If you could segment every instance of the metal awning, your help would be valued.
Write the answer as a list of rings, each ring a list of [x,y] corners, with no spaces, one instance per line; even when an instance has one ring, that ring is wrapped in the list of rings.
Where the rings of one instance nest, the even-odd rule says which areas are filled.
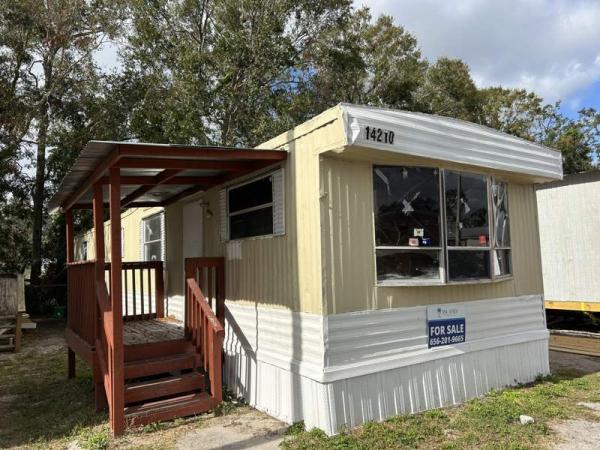
[[[120,168],[121,196],[121,207],[165,206],[193,194],[213,187],[284,160],[287,158],[287,152],[280,150],[199,146],[101,141],[90,141],[82,151],[74,164],[62,181],[58,190],[49,203],[50,211],[87,208],[91,208],[93,185],[101,181],[104,185],[103,194],[104,201],[108,203],[108,172],[111,167]]]

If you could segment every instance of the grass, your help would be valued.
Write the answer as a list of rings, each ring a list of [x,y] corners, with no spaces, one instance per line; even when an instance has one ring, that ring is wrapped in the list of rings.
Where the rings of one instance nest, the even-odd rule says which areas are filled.
[[[152,424],[129,431],[124,436],[117,439],[112,437],[105,412],[96,413],[94,406],[94,388],[90,368],[82,361],[77,359],[77,376],[72,380],[67,379],[67,358],[63,338],[64,324],[56,322],[44,322],[36,332],[25,334],[23,351],[16,354],[0,354],[0,448],[55,449],[65,449],[75,440],[81,449],[100,450],[119,448],[134,450],[175,448],[178,436],[203,426],[213,415],[206,415]],[[250,410],[227,393],[226,400],[214,415],[242,414]]]
[[[550,424],[554,420],[581,418],[598,422],[599,418],[577,402],[600,402],[600,373],[585,375],[571,371],[540,379],[530,385],[493,392],[482,398],[468,402],[458,407],[428,411],[420,414],[396,416],[382,423],[367,423],[360,427],[344,430],[337,436],[328,437],[320,430],[305,431],[302,423],[293,424],[289,429],[282,445],[286,449],[369,449],[389,448],[460,449],[467,448],[512,449],[541,448],[552,439]],[[219,415],[238,414],[235,420],[243,424],[243,414],[251,410],[226,393],[226,402],[215,411],[213,419],[202,416],[149,425],[127,432],[122,438],[114,439],[109,430],[106,413],[95,413],[91,374],[84,362],[78,361],[77,378],[66,380],[66,351],[61,340],[62,330],[58,324],[52,329],[26,335],[24,352],[13,355],[0,355],[0,448],[14,447],[48,449],[66,448],[75,440],[82,449],[99,450],[121,448],[142,450],[174,448],[179,437],[219,419]],[[535,424],[521,425],[518,418],[523,413],[535,418]]]
[[[77,378],[70,380],[66,380],[66,351],[62,349],[44,349],[44,341],[38,343],[43,351],[17,354],[8,359],[3,359],[0,365],[0,400],[3,412],[0,416],[0,447],[21,446],[46,448],[50,442],[99,425],[105,421],[104,415],[96,413],[90,405],[94,404],[91,374],[86,365],[80,363]],[[89,436],[90,448],[103,448],[94,445],[102,440]]]
[[[380,423],[368,423],[355,429],[342,431],[338,436],[328,437],[320,430],[302,431],[301,424],[295,424],[286,437],[283,447],[290,449],[348,449],[402,448],[477,449],[520,449],[545,447],[551,437],[550,421],[577,417],[589,420],[600,420],[588,410],[576,404],[582,401],[600,402],[600,372],[586,376],[573,372],[563,372],[553,376],[542,378],[530,385],[493,392],[482,398],[473,400],[458,407],[433,410],[418,414],[397,416]],[[535,417],[535,424],[521,425],[518,418],[522,413]]]

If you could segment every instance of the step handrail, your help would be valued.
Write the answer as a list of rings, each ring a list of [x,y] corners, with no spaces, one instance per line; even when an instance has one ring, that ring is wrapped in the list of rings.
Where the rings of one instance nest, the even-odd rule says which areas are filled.
[[[202,359],[204,370],[208,373],[212,402],[214,407],[222,401],[222,372],[224,327],[212,310],[208,302],[194,278],[186,278],[186,308],[185,329],[187,337],[191,339],[196,351]]]

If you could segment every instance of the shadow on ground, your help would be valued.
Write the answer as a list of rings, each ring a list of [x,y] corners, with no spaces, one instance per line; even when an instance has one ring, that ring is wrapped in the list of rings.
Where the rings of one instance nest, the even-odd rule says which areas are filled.
[[[550,363],[550,368],[552,373],[571,374],[575,378],[588,374],[600,372],[600,358],[596,357],[587,356],[570,353],[554,351],[549,351]]]

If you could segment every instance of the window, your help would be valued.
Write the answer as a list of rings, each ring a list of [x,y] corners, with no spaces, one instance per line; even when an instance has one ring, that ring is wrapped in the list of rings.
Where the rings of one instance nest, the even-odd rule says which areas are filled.
[[[440,280],[440,255],[441,249],[439,173],[438,169],[397,167],[376,167],[374,171],[376,260],[378,281],[413,279]]]
[[[225,239],[239,239],[253,237],[277,235],[284,234],[283,187],[283,171],[280,170],[242,184],[234,186],[222,191],[222,217],[226,218],[222,226]]]
[[[163,237],[162,234],[162,214],[156,214],[142,220],[142,243],[143,259],[146,261],[158,261],[162,260]]]
[[[507,191],[506,184],[483,175],[430,168],[389,166],[375,166],[373,177],[377,281],[381,284],[393,284],[407,280],[412,283],[453,282],[496,278],[510,275],[510,246]]]
[[[510,255],[510,236],[509,221],[507,184],[493,179],[492,186],[492,199],[494,219],[494,249],[493,264],[494,276],[499,277],[511,274]]]
[[[459,172],[445,171],[444,176],[446,223],[446,232],[448,267],[448,279],[454,281],[486,278],[490,277],[489,263],[490,257],[490,235],[488,215],[488,180],[486,176]]]

